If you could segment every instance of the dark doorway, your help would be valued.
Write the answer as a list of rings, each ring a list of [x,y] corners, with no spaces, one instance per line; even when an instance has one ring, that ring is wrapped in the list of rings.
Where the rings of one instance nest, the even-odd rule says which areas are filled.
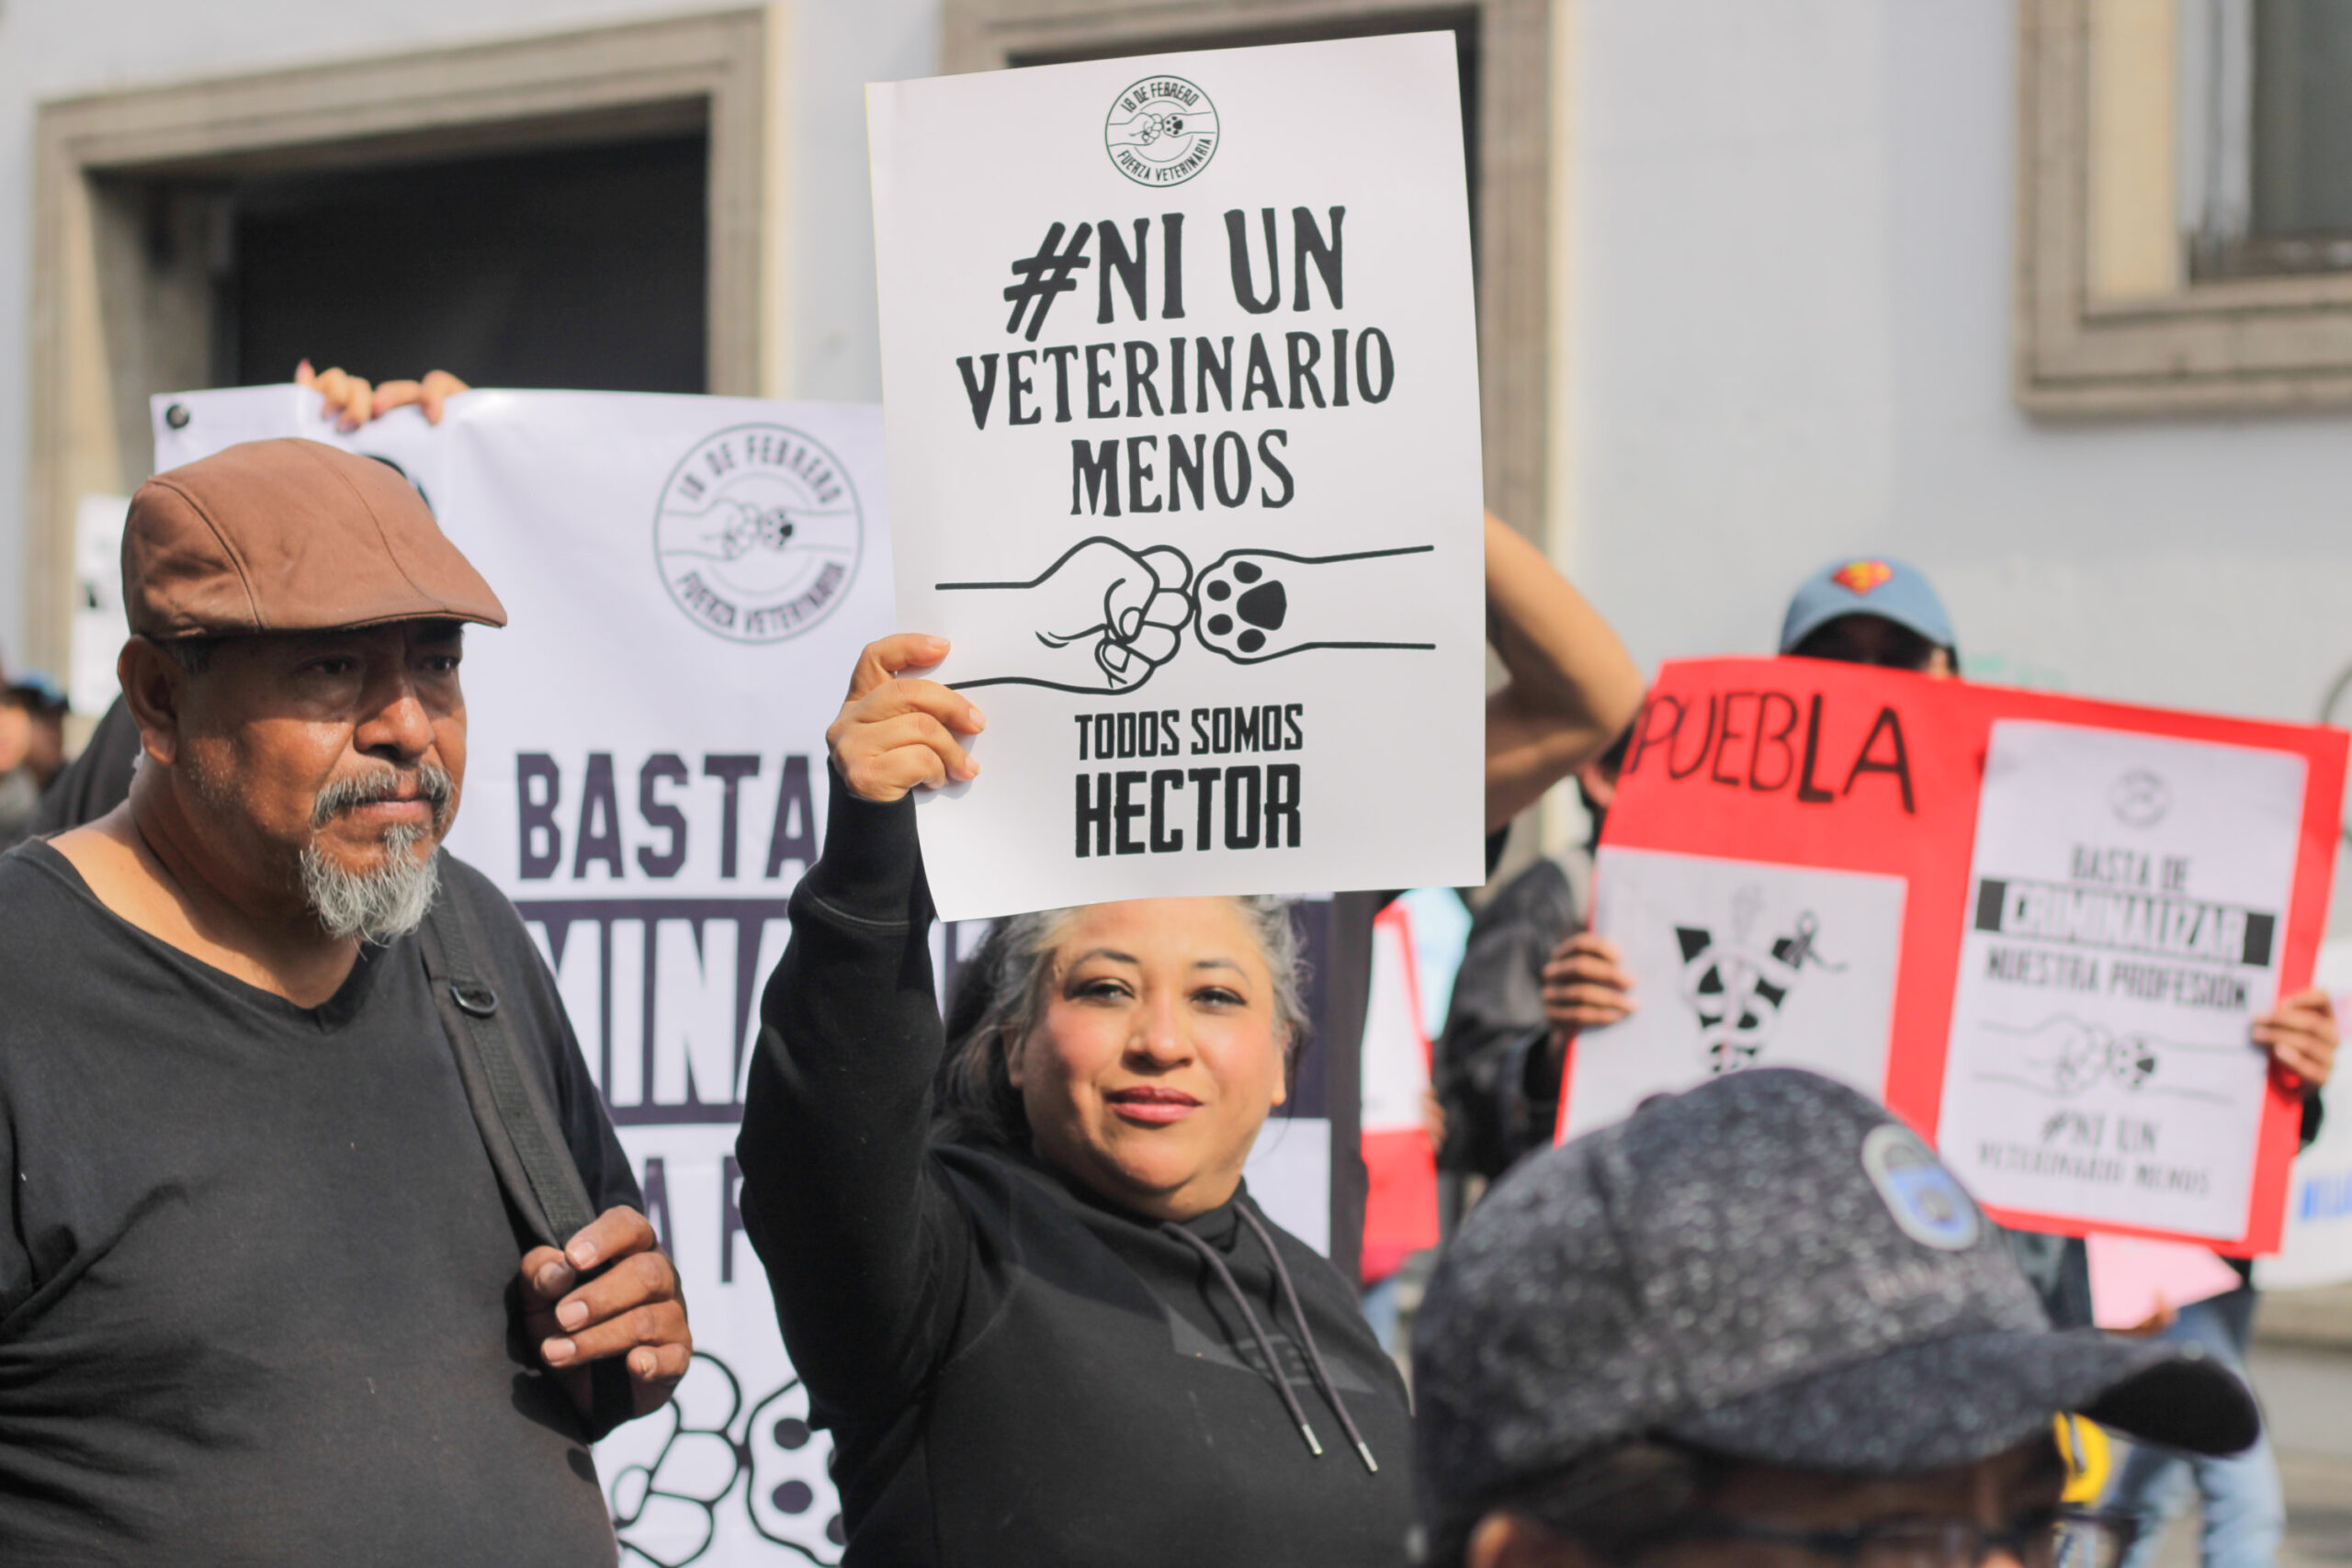
[[[444,367],[478,386],[697,393],[707,390],[707,136],[696,134],[406,164],[243,176],[220,190],[226,243],[214,263],[213,381],[250,386],[287,380],[301,357],[380,379]]]

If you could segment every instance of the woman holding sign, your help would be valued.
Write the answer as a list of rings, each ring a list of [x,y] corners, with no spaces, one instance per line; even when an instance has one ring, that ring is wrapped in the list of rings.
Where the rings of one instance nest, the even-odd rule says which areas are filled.
[[[1274,899],[1182,898],[1080,907],[1001,921],[944,1031],[933,1000],[926,893],[910,791],[977,774],[960,742],[984,723],[969,700],[936,682],[901,677],[945,656],[944,639],[900,635],[867,648],[830,738],[833,784],[825,852],[793,894],[793,942],[765,994],[741,1142],[745,1225],[770,1272],[787,1348],[833,1440],[852,1563],[1381,1564],[1407,1561],[1410,1417],[1402,1380],[1364,1324],[1348,1282],[1313,1250],[1269,1223],[1241,1187],[1242,1167],[1265,1120],[1282,1103],[1305,1020],[1288,910]]]

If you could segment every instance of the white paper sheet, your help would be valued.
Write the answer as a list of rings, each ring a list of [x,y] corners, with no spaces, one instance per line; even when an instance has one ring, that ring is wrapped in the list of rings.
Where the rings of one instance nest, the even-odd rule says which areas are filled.
[[[1721,1073],[1758,1066],[1794,1066],[1819,1071],[1882,1099],[1906,891],[1902,878],[1603,846],[1596,863],[1594,929],[1619,945],[1637,983],[1637,1010],[1625,1021],[1580,1035],[1569,1061],[1566,1131],[1572,1136],[1623,1118],[1652,1094],[1689,1088]]]
[[[1140,896],[1461,885],[1479,881],[1483,648],[1479,403],[1457,72],[1451,33],[1107,61],[877,85],[869,89],[888,444],[901,626],[954,640],[940,678],[967,687],[989,717],[976,783],[926,796],[920,817],[933,892],[950,919]]]
[[[77,503],[75,532],[75,603],[70,626],[68,695],[74,712],[93,719],[105,712],[119,693],[116,661],[129,633],[121,590],[121,542],[130,499],[126,496],[86,494]]]
[[[1994,1205],[2228,1238],[2245,1232],[2267,1059],[2247,1038],[2248,1022],[2273,1003],[2305,784],[2304,761],[2288,753],[2033,722],[1995,724],[1980,805],[1938,1142],[1946,1161],[1979,1198]]]

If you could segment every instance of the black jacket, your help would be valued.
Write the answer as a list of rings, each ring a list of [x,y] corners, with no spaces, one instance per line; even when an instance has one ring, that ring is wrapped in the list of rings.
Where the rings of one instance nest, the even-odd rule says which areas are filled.
[[[125,700],[118,695],[101,717],[83,752],[48,785],[29,829],[34,836],[50,835],[93,821],[127,799],[141,748],[141,733]]]
[[[1507,883],[1475,917],[1453,985],[1443,1031],[1436,1048],[1436,1087],[1446,1115],[1446,1135],[1440,1157],[1448,1169],[1493,1179],[1530,1152],[1550,1145],[1557,1120],[1562,1063],[1550,1050],[1542,992],[1542,971],[1559,942],[1584,927],[1590,857],[1579,850],[1575,863],[1540,859]]]
[[[926,938],[932,917],[909,801],[883,807],[854,797],[835,780],[824,854],[793,894],[791,947],[767,987],[739,1147],[745,1225],[769,1271],[787,1348],[834,1443],[852,1565],[969,1564],[1012,1568],[1404,1563],[1411,1513],[1409,1416],[1401,1379],[1363,1323],[1347,1282],[1306,1247],[1265,1223],[1246,1194],[1176,1230],[1105,1202],[1017,1151],[933,1143],[930,1089],[944,1045]],[[1281,1283],[1288,1273],[1330,1379],[1377,1459],[1375,1473],[1351,1450]],[[1324,1452],[1313,1456],[1267,1369],[1250,1317],[1261,1326]],[[1224,1264],[1237,1288],[1224,1284],[1202,1247]]]

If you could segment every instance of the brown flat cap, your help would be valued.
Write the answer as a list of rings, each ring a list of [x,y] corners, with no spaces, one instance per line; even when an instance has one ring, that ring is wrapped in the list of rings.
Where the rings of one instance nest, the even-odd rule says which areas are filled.
[[[127,521],[122,558],[124,601],[131,632],[158,639],[357,627],[413,619],[457,619],[503,627],[506,612],[487,583],[442,533],[424,500],[398,471],[379,461],[318,442],[288,438],[243,443],[150,479],[133,496]]]

